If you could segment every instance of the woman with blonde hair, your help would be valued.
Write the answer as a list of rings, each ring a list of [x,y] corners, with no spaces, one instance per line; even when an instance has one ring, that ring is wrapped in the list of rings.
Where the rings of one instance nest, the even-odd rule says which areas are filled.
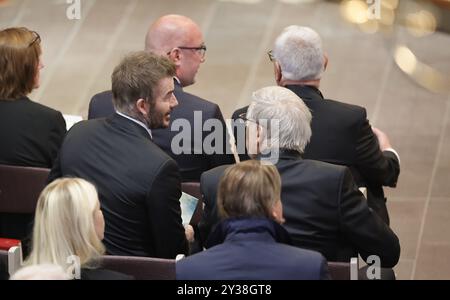
[[[232,166],[227,168],[219,183],[218,194],[218,211],[222,220],[210,236],[206,244],[207,250],[178,261],[176,265],[176,275],[179,280],[287,280],[312,279],[316,280],[329,278],[327,264],[323,256],[317,252],[293,247],[289,234],[281,225],[284,221],[281,199],[281,179],[276,167],[272,165],[250,160]]]
[[[24,265],[52,264],[59,265],[75,279],[131,279],[127,275],[99,268],[100,264],[99,258],[104,254],[105,249],[101,241],[103,237],[105,224],[96,189],[91,183],[79,178],[63,178],[54,181],[45,188],[41,194],[37,203],[33,233],[32,250]]]
[[[66,125],[63,117],[60,112],[30,100],[27,96],[40,85],[40,71],[43,67],[42,58],[41,39],[38,33],[22,27],[23,28],[8,28],[0,31],[0,139],[1,143],[0,152],[0,164],[20,166],[51,168],[58,152],[66,132]],[[23,239],[27,234],[27,226],[31,221],[31,215],[23,215],[0,213],[0,236],[19,239]]]

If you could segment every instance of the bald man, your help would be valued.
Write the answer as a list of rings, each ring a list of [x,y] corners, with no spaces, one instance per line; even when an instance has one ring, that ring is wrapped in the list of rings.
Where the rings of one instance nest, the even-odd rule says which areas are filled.
[[[176,161],[180,168],[183,182],[194,181],[199,181],[201,174],[205,171],[220,165],[234,163],[234,159],[229,148],[225,123],[220,109],[218,105],[183,91],[183,87],[194,84],[196,75],[201,65],[205,60],[206,48],[201,30],[195,22],[187,17],[179,15],[166,15],[155,21],[148,30],[145,41],[145,50],[167,57],[176,65],[175,89],[174,93],[179,104],[171,113],[171,122],[169,128],[152,130],[153,141]],[[107,117],[115,113],[112,101],[112,94],[110,90],[96,95],[90,101],[88,119]],[[211,134],[213,130],[205,130],[205,123],[210,120],[215,120],[215,124],[220,124],[219,132],[215,132],[214,142],[210,143],[212,136],[204,143],[206,137]],[[215,149],[213,153],[206,151],[204,145],[211,145]],[[178,123],[185,126],[179,128]],[[188,133],[181,136],[180,133]]]

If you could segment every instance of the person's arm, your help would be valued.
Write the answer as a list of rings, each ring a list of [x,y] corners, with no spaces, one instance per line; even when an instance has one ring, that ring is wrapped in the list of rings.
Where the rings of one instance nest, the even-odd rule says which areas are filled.
[[[398,238],[394,232],[368,207],[367,202],[362,194],[358,189],[349,170],[346,167],[341,179],[340,190],[339,216],[340,218],[340,229],[343,233],[348,241],[354,246],[365,261],[369,255],[376,255],[380,257],[382,267],[390,268],[396,265],[399,259],[400,253],[400,246]]]
[[[188,245],[185,234],[185,229],[182,224],[180,203],[179,199],[181,196],[181,181],[178,167],[173,160],[167,160],[160,168],[156,175],[146,199],[147,203],[147,209],[150,237],[156,257],[173,259],[179,254],[188,254]]]
[[[386,135],[383,132],[383,138],[387,139],[388,145],[386,147],[386,140],[379,140],[382,142],[381,147],[375,131],[373,131],[366,117],[365,109],[364,111],[364,115],[361,121],[357,138],[356,154],[357,156],[356,167],[362,176],[368,181],[369,185],[373,184],[386,186],[395,187],[400,173],[400,163],[396,152],[391,150],[392,148]]]
[[[208,238],[214,228],[220,221],[217,210],[217,201],[218,185],[221,178],[224,172],[230,165],[224,165],[202,173],[200,180],[200,184],[201,192],[203,196],[204,207],[202,217],[198,225],[201,241],[202,245],[205,246]]]

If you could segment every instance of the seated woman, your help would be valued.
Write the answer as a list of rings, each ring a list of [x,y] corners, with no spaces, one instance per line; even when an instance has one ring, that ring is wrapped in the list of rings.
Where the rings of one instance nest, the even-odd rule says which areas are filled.
[[[123,274],[99,268],[101,262],[99,260],[105,249],[101,241],[103,238],[105,225],[96,189],[93,185],[82,179],[76,178],[63,178],[54,181],[45,188],[41,194],[37,203],[33,233],[32,250],[24,265],[54,264],[60,266],[70,274],[71,278],[91,280],[132,279],[131,277]]]
[[[291,246],[290,238],[286,230],[280,225],[283,221],[282,205],[280,200],[281,186],[280,176],[276,168],[271,165],[262,164],[258,161],[250,160],[235,165],[228,168],[219,183],[218,196],[218,210],[222,221],[210,236],[207,242],[207,250],[178,261],[176,265],[177,280],[288,280],[309,279],[316,280],[329,278],[326,260],[320,253]]]
[[[1,143],[0,152],[0,164],[35,167],[51,168],[66,132],[66,125],[62,113],[32,101],[27,97],[34,89],[39,87],[40,81],[40,72],[42,68],[40,38],[38,34],[25,28],[9,28],[0,31],[0,139]],[[0,213],[0,236],[10,238],[23,239],[27,234],[27,227],[31,220],[31,215],[24,215]]]
[[[51,168],[66,132],[66,127],[64,119],[61,113],[38,103],[31,101],[27,96],[40,85],[40,71],[43,67],[41,56],[40,36],[36,32],[23,28],[9,28],[0,31],[0,139],[2,143],[0,150],[0,164]]]

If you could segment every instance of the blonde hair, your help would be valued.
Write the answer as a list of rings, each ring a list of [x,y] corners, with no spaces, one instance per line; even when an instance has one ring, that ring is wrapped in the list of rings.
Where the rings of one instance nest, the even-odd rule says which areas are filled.
[[[98,195],[94,186],[90,183],[82,179],[76,178],[63,178],[54,181],[43,190],[40,196],[37,204],[33,234],[32,251],[24,265],[32,265],[48,263],[59,265],[65,269],[69,266],[68,258],[74,256],[78,256],[80,266],[84,268],[94,268],[98,258],[106,251],[96,232],[94,222],[94,215],[99,205]]]
[[[25,267],[20,269],[11,276],[9,280],[66,280],[70,279],[69,275],[65,271],[60,265],[46,264],[40,265],[34,265]]]
[[[8,28],[0,31],[0,99],[5,100],[16,100],[29,94],[35,88],[35,80],[38,70],[39,62],[39,58],[41,54],[40,38],[37,33],[26,28],[23,27],[19,28]]]
[[[236,217],[266,217],[272,219],[272,209],[276,203],[281,197],[281,179],[278,171],[275,166],[254,160],[249,160],[229,167],[225,172],[219,183],[218,194],[218,211],[219,215],[222,219]]]

